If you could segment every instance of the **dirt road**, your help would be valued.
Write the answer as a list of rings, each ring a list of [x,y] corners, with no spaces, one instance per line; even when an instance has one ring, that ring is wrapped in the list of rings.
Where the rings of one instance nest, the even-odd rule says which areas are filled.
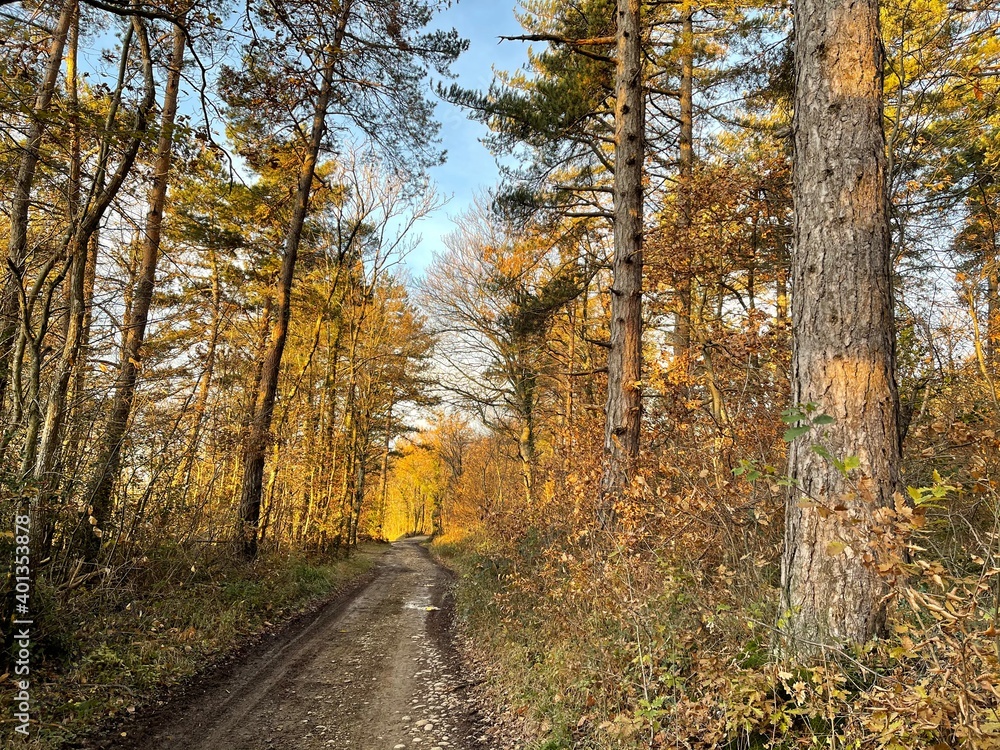
[[[449,639],[447,604],[448,577],[415,540],[396,543],[382,558],[370,583],[352,596],[328,606],[318,616],[237,665],[129,727],[126,738],[118,737],[110,747],[175,750],[398,750],[478,750],[489,745],[476,729],[474,710]]]

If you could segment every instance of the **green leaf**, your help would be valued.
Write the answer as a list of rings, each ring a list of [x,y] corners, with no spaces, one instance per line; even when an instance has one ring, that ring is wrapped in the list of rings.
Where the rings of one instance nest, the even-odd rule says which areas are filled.
[[[860,467],[860,461],[858,457],[853,455],[847,457],[844,461],[844,467],[845,471],[849,471],[857,469]]]
[[[827,425],[835,423],[835,418],[829,415],[824,413],[817,416],[812,420],[814,425]]]
[[[833,460],[833,457],[829,450],[824,446],[819,444],[815,444],[811,446],[811,450],[818,455],[823,458],[829,460]]]
[[[907,488],[907,492],[909,496],[915,503],[919,504],[923,499],[923,491],[920,489],[908,486]]]
[[[792,407],[783,411],[781,417],[782,422],[786,424],[794,424],[805,418],[805,413],[800,409]]]
[[[811,429],[811,425],[802,425],[797,427],[793,427],[785,431],[782,439],[786,442],[791,442],[802,435],[806,434]]]

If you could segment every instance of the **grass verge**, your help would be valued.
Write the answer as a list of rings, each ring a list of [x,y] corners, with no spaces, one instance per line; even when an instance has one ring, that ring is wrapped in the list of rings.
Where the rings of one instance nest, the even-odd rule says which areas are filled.
[[[250,566],[209,552],[193,558],[189,550],[165,549],[118,573],[114,581],[86,591],[59,592],[39,586],[37,604],[41,609],[31,681],[32,715],[31,738],[17,746],[32,750],[53,750],[69,744],[111,717],[134,713],[137,708],[231,652],[252,637],[280,629],[288,620],[340,592],[371,568],[389,546],[381,544],[365,544],[348,559],[333,560],[266,554]],[[13,720],[8,714],[0,718],[0,737],[13,737]],[[0,694],[12,685],[10,675],[0,676]]]

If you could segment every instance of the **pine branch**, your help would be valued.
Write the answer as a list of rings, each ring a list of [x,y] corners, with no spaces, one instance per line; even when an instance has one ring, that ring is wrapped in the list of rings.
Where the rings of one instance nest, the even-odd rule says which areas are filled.
[[[600,62],[613,63],[614,57],[593,52],[585,48],[595,46],[609,46],[615,44],[616,40],[614,36],[598,37],[579,39],[574,39],[552,34],[528,34],[515,36],[502,36],[498,38],[502,41],[540,41],[564,45],[570,47],[572,51],[589,58]]]

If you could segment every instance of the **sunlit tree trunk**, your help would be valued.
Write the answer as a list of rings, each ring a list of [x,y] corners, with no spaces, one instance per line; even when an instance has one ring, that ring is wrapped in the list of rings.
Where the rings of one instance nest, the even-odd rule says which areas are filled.
[[[13,347],[18,331],[17,315],[19,279],[12,269],[22,272],[28,255],[28,232],[31,192],[40,155],[42,140],[49,121],[48,114],[61,68],[68,33],[78,10],[77,0],[67,0],[63,5],[50,43],[46,68],[37,92],[13,188],[7,256],[8,268],[3,271],[5,282],[0,299],[0,409],[3,405],[13,360]]]
[[[791,443],[788,470],[797,487],[788,497],[782,579],[785,643],[791,652],[809,656],[827,645],[865,642],[878,632],[884,622],[886,585],[865,558],[873,510],[892,503],[899,480],[900,449],[897,388],[894,379],[894,333],[882,107],[881,54],[877,0],[864,0],[849,5],[831,0],[803,0],[796,5],[795,36],[794,204],[796,209],[792,279],[793,362],[792,401],[801,407],[811,403],[836,420],[825,428],[825,436],[807,435]],[[811,448],[820,439],[835,457],[857,456],[860,466],[847,477]]]
[[[258,385],[253,418],[243,451],[243,477],[240,493],[237,529],[237,543],[245,557],[256,557],[266,452],[277,392],[281,361],[286,342],[291,312],[291,294],[298,251],[307,213],[333,87],[334,59],[339,40],[326,61],[315,106],[308,147],[301,167],[291,220],[287,231],[276,298],[277,310]],[[348,2],[343,10],[337,39],[342,40],[350,7]]]
[[[641,417],[643,230],[643,175],[645,108],[640,10],[640,0],[617,0],[617,55],[615,123],[614,226],[614,253],[611,295],[610,348],[608,359],[608,390],[605,413],[604,461],[601,485],[601,521],[607,525],[613,519],[613,498],[630,484],[639,454]]]
[[[132,410],[141,364],[142,351],[153,297],[162,231],[162,218],[166,200],[173,150],[173,139],[186,37],[183,27],[176,26],[173,33],[172,46],[154,162],[152,182],[142,241],[137,283],[123,336],[123,347],[120,367],[107,425],[98,453],[97,472],[86,497],[98,526],[102,529],[110,516],[112,491],[119,475],[122,449]],[[101,541],[94,536],[87,545],[84,553],[88,559],[95,560]]]
[[[384,528],[386,513],[386,508],[388,484],[389,464],[393,410],[395,406],[394,402],[390,401],[387,411],[384,427],[383,448],[380,471],[379,506],[377,530],[379,540],[384,538]]]
[[[223,324],[222,297],[222,288],[217,254],[214,249],[209,248],[209,261],[212,269],[211,292],[212,305],[210,329],[208,339],[208,347],[203,359],[204,365],[198,383],[196,396],[191,412],[192,420],[182,467],[178,474],[183,484],[181,505],[185,508],[191,488],[191,478],[192,470],[197,461],[215,367],[216,355]]]
[[[73,466],[80,457],[81,445],[91,426],[84,416],[89,408],[86,393],[91,334],[93,319],[93,306],[96,272],[100,242],[98,228],[92,235],[89,242],[83,293],[84,305],[84,315],[80,337],[80,364],[76,369],[71,389],[71,397],[69,418],[71,425],[66,448],[61,460]],[[71,494],[77,477],[67,477],[66,490]]]

